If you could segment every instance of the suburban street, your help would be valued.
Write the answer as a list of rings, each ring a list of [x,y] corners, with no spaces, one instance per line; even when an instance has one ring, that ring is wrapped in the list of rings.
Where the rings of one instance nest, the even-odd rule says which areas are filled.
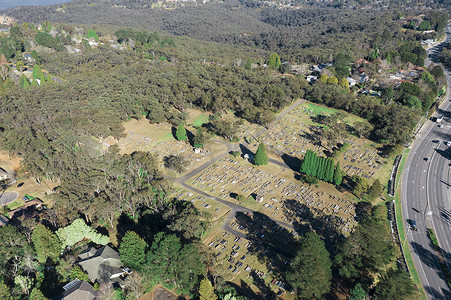
[[[450,267],[451,259],[451,218],[449,196],[450,179],[449,174],[450,168],[451,148],[444,143],[451,140],[451,104],[449,100],[451,93],[451,70],[445,70],[448,84],[447,97],[433,116],[444,116],[441,128],[438,123],[428,120],[417,135],[406,162],[401,185],[402,212],[407,238],[416,269],[426,293],[428,299],[451,299],[451,293],[427,234],[427,228],[433,228],[437,237],[448,267]],[[437,57],[438,49],[443,46],[443,43],[428,49],[429,60],[426,65],[432,62],[437,63]],[[411,219],[416,221],[417,232],[410,229]],[[447,28],[447,37],[445,42],[451,38],[451,28],[450,24]]]

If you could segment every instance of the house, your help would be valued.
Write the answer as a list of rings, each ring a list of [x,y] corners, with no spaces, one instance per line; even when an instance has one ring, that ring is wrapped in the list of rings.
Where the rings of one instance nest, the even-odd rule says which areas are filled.
[[[356,86],[354,85],[358,82],[356,80],[350,77],[348,77],[346,78],[349,84],[349,86]]]
[[[359,79],[360,83],[368,82],[369,81],[369,77],[367,75],[363,74],[359,76]]]
[[[88,276],[92,282],[96,282],[103,283],[110,281],[121,281],[120,276],[127,274],[127,270],[122,269],[122,264],[120,260],[119,255],[116,251],[109,246],[105,245],[97,249],[93,247],[78,256],[81,259],[78,263],[84,271],[88,272]]]
[[[97,292],[94,289],[90,284],[84,281],[80,281],[79,279],[76,279],[71,282],[67,284],[62,288],[66,291],[64,291],[60,298],[62,300],[92,300],[96,299]]]
[[[30,61],[30,62],[34,60],[31,55],[32,54],[23,54],[24,57],[26,61]]]
[[[0,181],[2,181],[7,180],[9,176],[7,172],[4,169],[0,168]]]
[[[312,83],[318,79],[318,78],[317,76],[309,75],[306,77],[306,79],[308,83]]]

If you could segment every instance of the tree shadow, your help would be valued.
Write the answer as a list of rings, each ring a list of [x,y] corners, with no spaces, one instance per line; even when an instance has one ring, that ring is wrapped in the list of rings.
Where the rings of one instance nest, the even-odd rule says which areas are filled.
[[[447,148],[446,150],[436,149],[435,150],[438,154],[444,157],[445,159],[450,160],[451,158],[451,148]]]
[[[435,253],[430,251],[429,250],[424,248],[422,245],[412,241],[411,244],[412,248],[417,255],[424,264],[436,271],[440,271],[438,273],[440,277],[441,278],[445,280],[443,273],[441,271],[439,263],[438,258],[437,258]],[[429,242],[430,246],[433,247],[431,243]]]
[[[275,276],[283,276],[288,269],[288,262],[295,254],[298,243],[294,238],[294,237],[286,228],[281,226],[264,214],[255,211],[252,215],[239,212],[236,215],[237,224],[243,226],[246,233],[245,238],[251,241],[251,244],[247,246],[249,252],[257,256],[259,262],[266,264],[269,274],[275,273]]]
[[[299,235],[303,235],[310,231],[314,231],[325,241],[326,247],[333,254],[334,246],[340,243],[345,238],[340,229],[343,224],[343,222],[339,216],[329,215],[325,214],[321,209],[311,207],[294,199],[285,200],[284,209],[284,213],[288,220],[293,224],[294,228]]]
[[[443,115],[444,118],[451,118],[451,111],[444,110],[439,107],[438,107],[436,111],[438,114]]]
[[[451,293],[450,291],[446,289],[442,289],[439,291],[435,289],[430,286],[425,286],[424,288],[426,293],[430,295],[433,299],[451,299]]]
[[[51,299],[57,299],[54,297],[59,297],[63,291],[59,278],[59,274],[57,272],[55,268],[46,268],[43,270],[44,274],[44,279],[40,288],[40,289],[46,298]]]
[[[371,215],[373,207],[371,203],[363,201],[359,202],[358,202],[355,207],[355,213],[356,215],[354,219],[355,219],[355,221],[359,223],[367,218]]]
[[[171,126],[171,131],[173,138],[177,140],[177,138],[176,134],[177,128],[173,126],[172,128]]]
[[[438,207],[439,213],[439,220],[440,220],[446,223],[446,225],[451,225],[451,213],[446,209],[442,207]]]
[[[235,283],[231,282],[227,282],[227,285],[233,288],[238,294],[243,295],[249,298],[249,299],[253,299],[257,300],[261,299],[261,295],[256,294],[248,284],[242,280],[240,280],[240,284],[239,285]]]
[[[281,157],[285,164],[291,169],[296,172],[299,172],[301,165],[303,161],[302,160],[298,158],[284,153]]]
[[[241,142],[239,145],[241,152],[243,156],[247,154],[250,155],[254,155],[254,152],[253,152],[244,145]]]
[[[252,277],[253,281],[253,282],[257,287],[261,293],[265,300],[266,299],[275,299],[276,297],[276,295],[267,284],[266,284],[264,279],[259,276],[256,272],[252,271],[250,275]]]
[[[194,146],[194,137],[195,135],[190,131],[186,129],[187,137],[187,139],[189,143],[193,148]]]
[[[149,209],[145,209],[140,212],[139,217],[137,221],[135,221],[125,214],[124,213],[118,218],[117,229],[117,234],[116,236],[118,241],[121,241],[123,237],[127,231],[134,231],[149,244],[151,244],[154,235],[165,228],[167,224],[165,220],[162,217],[161,213],[157,213]]]

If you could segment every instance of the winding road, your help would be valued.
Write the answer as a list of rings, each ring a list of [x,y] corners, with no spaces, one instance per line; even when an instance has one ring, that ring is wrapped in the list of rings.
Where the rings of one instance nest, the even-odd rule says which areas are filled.
[[[222,226],[224,230],[237,236],[243,238],[250,238],[243,233],[234,229],[230,224],[239,212],[252,214],[254,211],[250,209],[233,202],[228,201],[209,194],[186,183],[186,181],[210,166],[228,155],[233,151],[238,151],[243,153],[243,149],[248,149],[249,144],[245,142],[241,143],[233,143],[218,141],[225,144],[227,148],[225,152],[220,154],[184,175],[179,177],[172,177],[166,176],[167,179],[194,193],[215,201],[227,206],[231,211],[229,216]],[[271,124],[257,132],[254,138],[256,139],[260,135],[266,130],[270,128],[284,116],[289,112],[306,101],[302,99],[299,99],[292,104],[282,112],[278,116]],[[284,162],[283,162],[270,158],[269,157],[268,162],[289,170],[291,168]],[[268,216],[268,218],[280,225],[290,230],[294,230],[294,227],[289,223],[274,219]]]
[[[414,263],[428,299],[451,299],[451,292],[427,234],[427,228],[434,228],[447,267],[451,270],[451,228],[450,179],[450,168],[451,148],[444,143],[451,140],[451,102],[445,100],[438,109],[434,116],[444,115],[443,128],[433,121],[427,121],[417,136],[407,159],[401,185],[402,216],[407,230],[407,239]],[[428,50],[428,58],[426,65],[432,62],[437,63],[437,55],[441,47],[451,39],[451,23],[446,28],[446,41]],[[447,96],[451,96],[451,70],[445,70],[448,85]],[[413,232],[410,228],[411,220],[415,220],[418,230]]]

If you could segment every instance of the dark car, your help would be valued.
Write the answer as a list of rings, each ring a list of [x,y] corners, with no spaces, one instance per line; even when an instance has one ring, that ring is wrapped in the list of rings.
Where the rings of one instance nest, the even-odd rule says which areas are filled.
[[[412,219],[409,219],[408,222],[411,228],[412,229],[410,230],[417,231],[416,221]]]

